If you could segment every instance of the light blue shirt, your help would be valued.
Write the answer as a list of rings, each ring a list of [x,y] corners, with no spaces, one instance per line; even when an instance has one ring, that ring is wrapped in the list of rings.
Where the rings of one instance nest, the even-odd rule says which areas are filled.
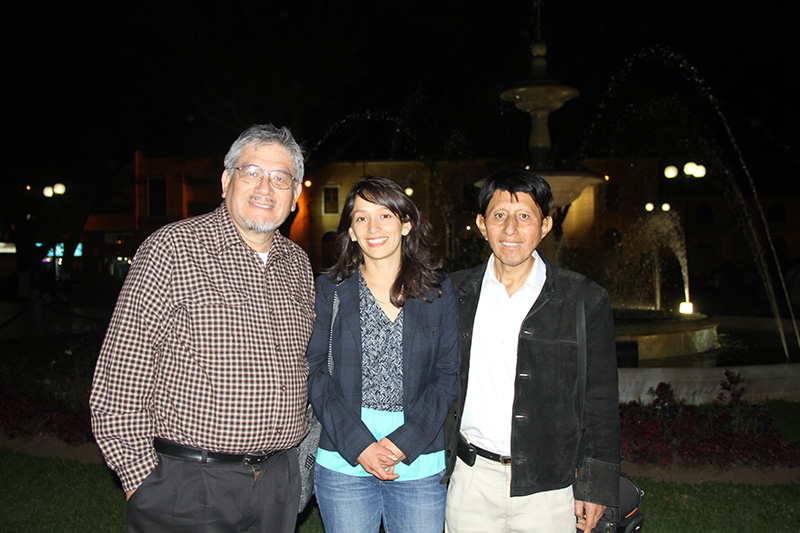
[[[408,481],[420,479],[436,474],[445,468],[444,451],[442,450],[433,453],[420,455],[409,466],[402,462],[395,465],[394,473],[399,475],[396,481]],[[404,423],[404,416],[403,412],[380,411],[361,407],[361,419],[370,430],[377,441],[387,436]],[[359,463],[353,467],[337,452],[319,448],[316,457],[316,462],[326,468],[341,473],[354,476],[370,476]]]

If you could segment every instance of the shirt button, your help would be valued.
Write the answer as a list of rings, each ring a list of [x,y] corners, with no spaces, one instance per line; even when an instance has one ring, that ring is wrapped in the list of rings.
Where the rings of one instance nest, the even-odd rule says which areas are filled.
[[[276,428],[276,433],[278,434],[282,433],[282,428]]]
[[[287,391],[287,386],[283,385],[280,387],[281,391]]]

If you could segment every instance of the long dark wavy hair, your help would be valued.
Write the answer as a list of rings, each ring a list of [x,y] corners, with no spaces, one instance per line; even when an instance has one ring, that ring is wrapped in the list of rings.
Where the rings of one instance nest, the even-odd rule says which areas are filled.
[[[423,218],[415,204],[397,183],[387,178],[368,175],[359,179],[353,186],[346,197],[336,236],[337,262],[326,272],[333,278],[343,279],[353,275],[364,261],[363,253],[357,242],[352,242],[348,231],[352,223],[352,214],[357,196],[369,202],[381,205],[387,208],[399,218],[402,223],[411,222],[411,229],[408,235],[403,237],[401,247],[402,254],[400,270],[391,290],[391,303],[397,307],[401,307],[407,299],[415,298],[429,302],[435,297],[441,296],[441,283],[446,275],[443,269],[441,260],[435,259],[431,252],[433,243],[432,228],[429,222]]]

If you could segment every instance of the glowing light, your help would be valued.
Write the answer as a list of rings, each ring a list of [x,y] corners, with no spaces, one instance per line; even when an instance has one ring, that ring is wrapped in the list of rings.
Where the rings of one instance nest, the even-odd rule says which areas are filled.
[[[415,191],[412,187],[409,187],[405,188],[405,194],[410,197],[411,195],[412,197]]]
[[[678,171],[677,167],[673,165],[668,165],[664,170],[664,176],[669,179],[671,179],[677,177],[678,173]]]
[[[30,191],[31,190],[31,186],[30,185],[26,185],[26,190]]]
[[[671,210],[671,205],[668,203],[664,203],[661,205],[661,209],[663,212],[667,212]]]
[[[706,167],[702,165],[697,165],[695,169],[694,177],[699,178],[703,178],[706,174]]]
[[[693,305],[691,302],[685,301],[687,302],[681,302],[679,306],[679,312],[682,314],[693,314]]]
[[[310,188],[312,184],[311,180],[305,180],[303,184],[304,184],[305,187]]]
[[[43,195],[48,198],[53,196],[54,194],[54,190],[52,186],[46,186],[43,190]]]
[[[608,175],[604,175],[605,182],[606,181],[610,181],[610,176]]]
[[[696,171],[697,167],[696,163],[692,162],[688,162],[684,165],[683,170],[685,174],[690,176],[694,176]]]
[[[53,192],[58,195],[62,195],[65,193],[66,189],[65,185],[62,183],[57,183],[53,185]]]
[[[649,212],[651,212],[653,211],[655,207],[653,203],[651,202],[649,202],[645,204],[645,210]]]
[[[471,229],[472,229],[470,225],[467,225],[466,228],[467,231],[471,231]]]

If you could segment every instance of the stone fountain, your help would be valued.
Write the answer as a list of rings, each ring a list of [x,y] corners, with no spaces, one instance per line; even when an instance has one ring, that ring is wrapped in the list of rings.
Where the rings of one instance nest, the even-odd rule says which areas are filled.
[[[500,98],[514,104],[516,108],[530,115],[531,127],[529,142],[532,169],[548,181],[554,194],[555,239],[543,241],[542,248],[549,257],[556,257],[561,223],[566,216],[569,205],[578,198],[584,189],[604,182],[603,176],[595,172],[554,169],[549,161],[551,142],[549,130],[549,115],[563,107],[565,102],[579,96],[579,90],[549,78],[546,59],[547,47],[540,39],[531,46],[532,61],[529,78],[502,92]],[[704,352],[715,348],[717,343],[717,322],[697,313],[690,316],[676,316],[660,311],[660,302],[656,307],[657,317],[653,316],[650,309],[616,311],[616,335],[621,365],[636,366],[639,359],[651,359]],[[685,243],[681,242],[669,248],[680,262],[686,300],[688,303],[688,267],[685,260]],[[674,238],[683,235],[683,231],[674,231],[669,234]],[[653,238],[663,243],[664,235],[658,234]],[[654,284],[660,284],[660,276],[655,276]],[[660,268],[656,260],[655,271]],[[648,250],[639,250],[645,254]]]
[[[531,45],[532,60],[530,77],[501,93],[501,98],[514,104],[519,110],[529,114],[531,119],[531,131],[528,144],[531,156],[532,168],[549,182],[554,196],[554,208],[566,207],[575,200],[586,187],[600,183],[604,180],[601,175],[588,171],[563,171],[551,169],[548,160],[551,148],[551,140],[549,130],[549,115],[561,108],[565,102],[579,96],[579,90],[551,79],[548,74],[546,58],[547,48],[544,42],[540,41]]]

